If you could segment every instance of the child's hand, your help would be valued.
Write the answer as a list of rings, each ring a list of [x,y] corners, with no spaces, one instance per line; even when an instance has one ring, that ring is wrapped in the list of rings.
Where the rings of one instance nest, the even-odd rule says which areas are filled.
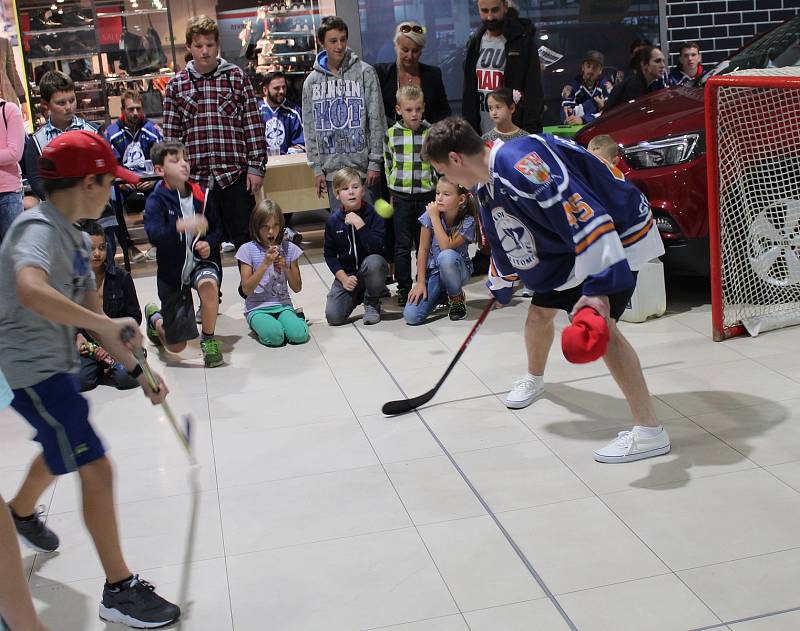
[[[274,264],[280,255],[280,251],[278,246],[270,246],[267,250],[263,263],[264,266],[267,267]]]
[[[421,300],[427,299],[427,289],[425,284],[421,283],[416,283],[408,294],[407,301],[413,304],[417,304]]]
[[[426,207],[427,212],[430,218],[434,219],[438,218],[441,214],[436,202],[430,202]]]
[[[358,280],[356,276],[348,276],[344,283],[342,284],[345,290],[349,292],[353,292],[357,288]]]
[[[194,249],[200,258],[206,259],[210,256],[211,250],[209,243],[206,241],[199,241],[194,245]]]
[[[205,217],[201,215],[197,215],[191,219],[181,218],[176,221],[176,230],[179,232],[189,232],[201,235],[205,234],[208,228],[208,223]]]
[[[285,266],[286,265],[284,257],[280,253],[276,259],[273,264],[273,267],[276,273],[280,273]]]
[[[362,218],[355,212],[347,212],[345,215],[345,223],[353,226],[357,230],[361,229],[365,224]]]

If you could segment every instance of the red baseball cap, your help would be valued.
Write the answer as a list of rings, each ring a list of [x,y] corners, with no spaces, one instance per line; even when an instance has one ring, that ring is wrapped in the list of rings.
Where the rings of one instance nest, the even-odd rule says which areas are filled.
[[[586,363],[597,360],[605,354],[610,336],[606,320],[594,309],[590,307],[584,307],[572,318],[572,323],[562,331],[562,350],[565,358],[572,363]]]
[[[39,169],[41,177],[47,179],[77,178],[89,175],[111,174],[129,184],[137,184],[141,179],[138,175],[119,165],[110,144],[99,134],[84,130],[74,130],[60,134],[45,146],[39,159]]]

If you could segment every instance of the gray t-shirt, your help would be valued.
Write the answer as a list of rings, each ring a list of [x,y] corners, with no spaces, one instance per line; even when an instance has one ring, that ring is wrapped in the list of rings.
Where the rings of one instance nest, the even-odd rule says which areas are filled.
[[[504,76],[506,65],[506,38],[502,35],[494,37],[487,30],[481,38],[480,50],[475,70],[477,79],[478,98],[481,121],[481,134],[486,133],[494,129],[494,123],[489,115],[488,106],[486,99],[488,94],[505,85]]]
[[[91,242],[89,236],[73,227],[53,205],[46,201],[35,208],[25,212],[13,223],[0,248],[0,358],[0,366],[11,388],[16,389],[32,386],[56,374],[76,371],[79,363],[75,340],[76,328],[51,322],[22,306],[17,295],[16,274],[22,267],[35,267],[46,271],[50,286],[74,302],[81,303],[85,292],[96,290],[95,279],[90,267]]]

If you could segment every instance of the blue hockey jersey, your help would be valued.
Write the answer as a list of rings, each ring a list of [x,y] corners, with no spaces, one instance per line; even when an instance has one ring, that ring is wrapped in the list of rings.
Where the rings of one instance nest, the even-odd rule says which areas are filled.
[[[635,271],[665,252],[647,199],[620,171],[569,140],[543,134],[517,138],[505,143],[495,142],[490,154],[490,182],[478,188],[482,225],[491,246],[493,269],[490,273],[490,288],[495,291],[512,286],[509,277],[519,277],[525,285],[535,291],[563,290],[583,284],[584,295],[609,295],[630,288],[635,282],[631,270]]]
[[[265,98],[259,102],[259,111],[265,126],[265,133],[268,146],[272,148],[279,148],[281,155],[288,153],[290,147],[297,145],[305,146],[301,113],[299,108],[286,101],[273,110],[267,102]]]
[[[584,83],[580,73],[562,89],[561,121],[563,125],[567,116],[574,115],[580,116],[584,123],[591,123],[600,113],[600,109],[593,97],[599,97],[606,101],[613,87],[609,79],[603,76],[591,88]]]
[[[149,119],[145,119],[142,125],[133,134],[121,118],[107,127],[104,134],[111,145],[118,162],[128,169],[140,173],[146,170],[145,162],[150,159],[150,151],[152,146],[163,141],[163,135],[159,126]]]

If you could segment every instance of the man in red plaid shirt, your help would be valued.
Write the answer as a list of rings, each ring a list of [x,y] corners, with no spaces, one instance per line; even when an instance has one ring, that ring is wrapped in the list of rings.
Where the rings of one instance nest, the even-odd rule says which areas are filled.
[[[254,195],[261,187],[265,169],[267,148],[256,96],[249,80],[240,68],[218,57],[219,47],[219,31],[216,22],[204,15],[191,17],[187,25],[186,43],[193,60],[168,82],[165,93],[163,133],[166,140],[177,140],[185,144],[191,168],[191,178],[208,191],[207,203],[217,205],[225,229],[236,250],[249,240],[249,218],[255,203]]]

